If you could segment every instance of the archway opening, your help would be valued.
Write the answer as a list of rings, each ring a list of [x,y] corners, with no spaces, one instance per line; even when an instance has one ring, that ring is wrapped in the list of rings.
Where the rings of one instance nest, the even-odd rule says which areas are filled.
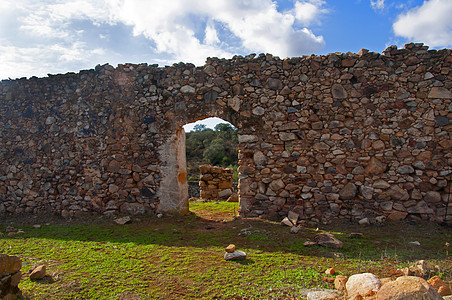
[[[186,137],[186,170],[188,184],[189,206],[190,211],[204,218],[216,220],[225,220],[232,219],[238,215],[239,206],[238,201],[238,154],[237,150],[238,140],[238,136],[237,129],[230,123],[222,119],[210,117],[184,125]]]

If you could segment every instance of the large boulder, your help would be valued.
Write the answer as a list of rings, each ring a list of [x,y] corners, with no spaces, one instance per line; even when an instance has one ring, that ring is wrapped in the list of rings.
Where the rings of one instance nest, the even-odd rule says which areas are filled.
[[[388,282],[383,285],[380,289],[376,295],[376,300],[388,300],[392,299],[403,300],[438,300],[443,299],[441,295],[426,281],[420,277],[412,276],[402,276],[393,281]]]
[[[371,297],[377,293],[381,286],[381,282],[379,278],[375,275],[371,273],[363,273],[361,274],[357,274],[350,276],[346,284],[346,290],[348,295],[350,299],[361,299],[367,297]]]

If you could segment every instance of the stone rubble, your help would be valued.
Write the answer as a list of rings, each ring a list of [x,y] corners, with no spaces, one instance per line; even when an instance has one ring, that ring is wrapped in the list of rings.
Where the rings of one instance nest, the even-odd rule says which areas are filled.
[[[437,275],[427,281],[420,277],[403,275],[395,279],[387,278],[380,279],[375,275],[371,273],[363,273],[361,274],[355,274],[349,277],[342,275],[337,275],[336,278],[333,278],[335,290],[329,290],[336,293],[336,297],[326,298],[324,299],[374,299],[378,300],[401,299],[442,299],[443,295],[445,300],[451,293],[449,283],[444,283]],[[302,295],[307,295],[310,291],[302,291]],[[328,279],[324,276],[324,280]],[[320,298],[312,298],[315,299],[322,299]]]

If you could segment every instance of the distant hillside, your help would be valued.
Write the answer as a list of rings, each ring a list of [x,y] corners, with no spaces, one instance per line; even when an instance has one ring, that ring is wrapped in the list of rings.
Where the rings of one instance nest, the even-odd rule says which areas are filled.
[[[186,145],[187,171],[189,180],[199,180],[199,165],[208,164],[224,167],[234,168],[235,180],[237,179],[236,173],[238,161],[237,156],[237,143],[238,145],[237,129],[226,123],[220,123],[215,126],[214,130],[208,128],[204,125],[197,125],[194,127],[194,131],[186,133]]]

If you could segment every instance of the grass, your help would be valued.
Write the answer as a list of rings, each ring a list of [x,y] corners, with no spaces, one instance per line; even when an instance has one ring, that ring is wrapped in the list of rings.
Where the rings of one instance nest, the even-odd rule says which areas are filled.
[[[317,233],[316,228],[304,228],[297,234],[289,234],[289,228],[270,221],[255,219],[237,219],[234,215],[234,203],[208,203],[190,203],[192,213],[185,217],[144,218],[134,219],[134,223],[121,226],[95,216],[69,221],[53,219],[48,226],[43,224],[48,220],[29,218],[0,220],[0,253],[20,256],[23,262],[22,272],[25,274],[35,266],[45,263],[48,275],[44,280],[34,281],[25,276],[19,285],[26,299],[283,299],[300,298],[302,289],[317,287],[333,288],[322,279],[327,268],[334,267],[339,274],[350,275],[362,272],[371,272],[382,277],[393,276],[395,269],[410,265],[420,258],[443,268],[435,274],[447,281],[452,281],[452,259],[447,256],[445,243],[452,240],[452,230],[433,224],[418,224],[398,223],[381,227],[360,227],[348,224],[321,227],[319,231],[329,231],[345,243],[342,249],[329,249],[317,246],[306,247],[302,244]],[[248,254],[248,259],[239,262],[223,261],[224,249],[230,242]],[[26,232],[9,237],[5,234],[7,225]],[[363,232],[363,239],[348,238],[350,232]],[[419,241],[421,246],[409,246],[409,241]],[[42,224],[40,228],[32,227],[37,223]]]

